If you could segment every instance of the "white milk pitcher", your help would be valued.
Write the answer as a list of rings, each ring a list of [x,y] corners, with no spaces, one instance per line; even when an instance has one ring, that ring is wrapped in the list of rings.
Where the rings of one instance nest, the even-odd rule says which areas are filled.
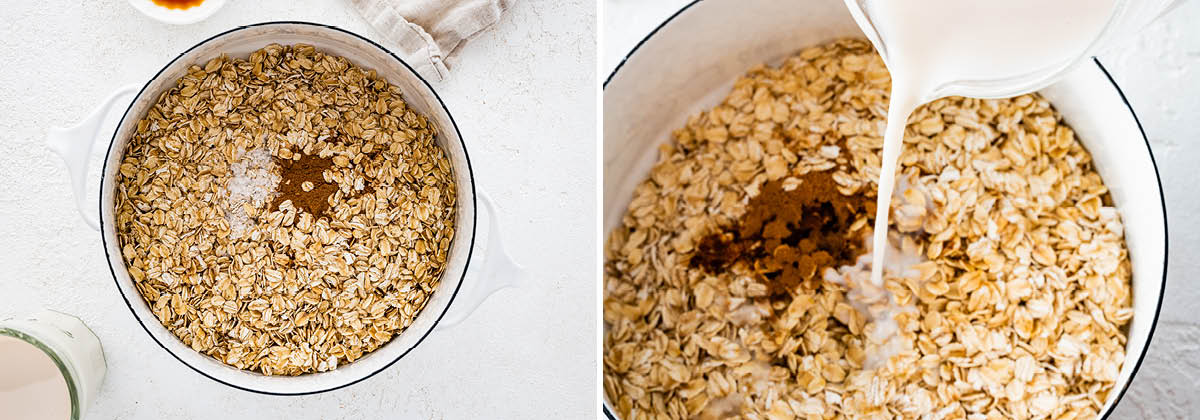
[[[1011,37],[1030,33],[1084,37],[1084,42],[1078,50],[1036,68],[1024,68],[1004,74],[991,74],[986,77],[948,81],[941,85],[931,88],[921,102],[926,102],[946,96],[962,96],[980,98],[1004,98],[1032,92],[1047,86],[1060,79],[1076,65],[1105,48],[1134,37],[1141,29],[1179,5],[1184,0],[1099,0],[1069,5],[1076,10],[1068,14],[1072,19],[1059,20],[1055,25],[1028,27],[1011,26]],[[955,19],[954,15],[946,11],[947,6],[971,13],[970,9],[1005,9],[1035,17],[1069,2],[1007,1],[960,2],[941,0],[917,0],[903,2],[904,14],[916,16],[916,20],[924,20],[929,32],[943,31],[940,35],[947,38],[959,37],[963,34],[945,33],[945,19]],[[891,42],[884,27],[890,17],[880,13],[891,0],[844,0],[852,16],[890,68],[892,64],[889,48]],[[1087,16],[1098,14],[1102,20],[1094,33],[1085,20]],[[1004,16],[996,16],[985,21],[1001,21]],[[889,16],[894,20],[901,16]]]

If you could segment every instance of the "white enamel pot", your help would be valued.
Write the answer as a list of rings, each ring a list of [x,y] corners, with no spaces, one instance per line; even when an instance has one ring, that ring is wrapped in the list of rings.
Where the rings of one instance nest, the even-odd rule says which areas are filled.
[[[689,116],[716,105],[728,92],[736,78],[758,63],[777,64],[800,49],[842,37],[864,37],[841,0],[776,1],[772,0],[696,0],[669,18],[636,46],[609,77],[604,86],[603,212],[605,234],[617,227],[637,184],[645,179],[657,157],[657,147],[670,139],[671,130],[684,124]],[[1100,417],[1107,418],[1129,385],[1146,353],[1157,320],[1165,283],[1167,252],[1166,204],[1149,144],[1129,103],[1098,60],[1088,60],[1062,80],[1040,91],[1062,114],[1094,158],[1095,165],[1109,189],[1123,220],[1133,271],[1133,317],[1128,329],[1126,356],[1113,392],[1109,393]],[[616,417],[605,400],[605,411],[611,419]]]
[[[435,329],[451,326],[465,319],[485,298],[498,289],[521,284],[525,272],[508,257],[500,243],[494,207],[476,188],[466,146],[450,113],[433,88],[406,63],[381,46],[361,36],[335,27],[302,22],[270,22],[235,28],[212,37],[187,50],[164,66],[146,85],[121,88],[101,104],[90,116],[74,127],[49,130],[48,146],[66,161],[79,209],[87,223],[100,231],[106,257],[114,280],[131,312],[153,340],[176,359],[202,375],[235,388],[264,394],[295,395],[318,393],[344,387],[374,375],[404,357]],[[458,194],[457,231],[451,243],[447,266],[427,305],[408,328],[385,345],[358,360],[327,372],[293,376],[267,376],[233,368],[189,348],[160,324],[133,284],[120,252],[114,226],[114,178],[129,139],[136,125],[163,92],[171,88],[190,66],[224,54],[242,58],[271,43],[288,44],[305,43],[331,54],[339,55],[364,68],[371,69],[401,89],[409,106],[431,120],[439,129],[437,142],[446,152],[453,166]],[[86,198],[87,165],[94,143],[107,148],[100,177],[98,202]],[[113,108],[125,110],[110,119],[106,118]],[[477,229],[479,220],[487,220],[488,230]],[[482,265],[474,269],[468,276],[468,266]]]

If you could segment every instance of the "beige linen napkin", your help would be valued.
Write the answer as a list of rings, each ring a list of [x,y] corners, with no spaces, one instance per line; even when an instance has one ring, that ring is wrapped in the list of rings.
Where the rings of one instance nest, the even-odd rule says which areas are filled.
[[[349,0],[362,17],[387,39],[386,46],[398,54],[422,76],[435,81],[442,81],[449,75],[445,60],[471,37],[493,25],[514,0]]]

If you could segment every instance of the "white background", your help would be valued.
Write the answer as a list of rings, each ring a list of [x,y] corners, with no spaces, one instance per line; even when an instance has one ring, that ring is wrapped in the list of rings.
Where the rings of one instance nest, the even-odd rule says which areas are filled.
[[[169,60],[201,40],[238,25],[273,20],[304,20],[340,26],[373,39],[379,37],[344,1],[234,0],[203,23],[179,27],[161,24],[141,15],[124,1],[66,1],[0,0],[0,211],[0,318],[29,313],[46,306],[78,315],[100,335],[110,371],[88,419],[204,419],[587,418],[595,412],[596,343],[595,228],[596,210],[595,141],[595,7],[593,1],[518,1],[495,28],[466,44],[450,62],[452,77],[434,85],[456,119],[470,151],[478,185],[496,200],[510,253],[532,271],[532,287],[500,290],[459,327],[432,334],[405,358],[381,374],[343,390],[305,397],[269,397],[231,389],[198,375],[162,351],[139,326],[119,296],[103,257],[99,237],[77,216],[64,166],[43,144],[47,127],[67,125],[81,118],[118,86],[144,82]]]
[[[1162,180],[1167,201],[1169,241],[1168,285],[1160,319],[1150,350],[1128,393],[1119,405],[1112,419],[1188,419],[1200,416],[1200,349],[1200,285],[1200,259],[1194,256],[1200,245],[1200,183],[1200,24],[1200,2],[1191,0],[1148,28],[1135,39],[1128,40],[1099,55],[1100,60],[1115,78],[1134,108],[1151,142]],[[602,80],[635,45],[661,22],[691,0],[604,0],[602,19],[603,35],[601,73]]]

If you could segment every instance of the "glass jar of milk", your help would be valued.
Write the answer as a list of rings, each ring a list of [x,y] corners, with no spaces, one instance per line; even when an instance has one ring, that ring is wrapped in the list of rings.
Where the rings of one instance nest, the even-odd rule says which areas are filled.
[[[98,337],[76,317],[58,312],[46,310],[28,317],[0,320],[0,420],[79,420],[98,391],[106,371],[106,364]]]

